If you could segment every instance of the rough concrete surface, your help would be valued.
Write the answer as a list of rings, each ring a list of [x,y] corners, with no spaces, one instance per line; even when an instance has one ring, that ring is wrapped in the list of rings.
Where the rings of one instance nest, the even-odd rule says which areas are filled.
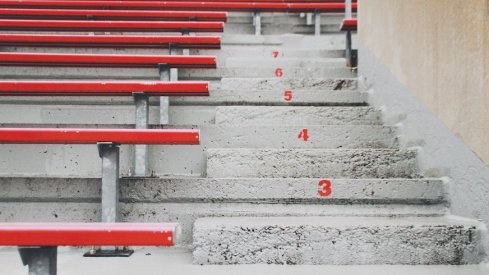
[[[440,204],[429,205],[423,204],[419,205],[405,204],[361,204],[357,205],[339,204],[308,204],[237,202],[220,203],[198,202],[190,203],[174,202],[168,203],[146,202],[125,202],[120,204],[120,222],[174,222],[179,224],[182,231],[180,236],[177,240],[177,245],[189,245],[192,241],[192,233],[194,221],[198,218],[209,217],[273,217],[320,216],[332,216],[336,217],[347,216],[373,216],[377,217],[388,216],[406,217],[411,216],[438,216],[446,213],[446,205]],[[101,222],[101,206],[99,202],[34,202],[0,202],[0,220],[7,222]]]
[[[212,178],[231,177],[271,177],[294,178],[310,177],[355,178],[414,178],[420,176],[416,162],[416,150],[371,149],[353,150],[344,149],[330,150],[318,149],[312,150],[306,149],[224,149],[207,149],[207,176]]]
[[[142,274],[149,275],[175,274],[202,275],[227,275],[231,274],[248,275],[266,274],[275,275],[320,274],[351,275],[390,275],[394,274],[401,275],[461,275],[486,275],[489,271],[489,264],[456,266],[450,265],[433,265],[429,266],[423,265],[414,266],[410,265],[362,265],[342,266],[324,265],[320,266],[306,265],[269,265],[265,264],[253,265],[230,265],[226,266],[206,265],[193,265],[191,251],[184,248],[136,248],[134,254],[128,258],[85,258],[81,256],[89,248],[71,248],[61,247],[58,251],[58,273],[65,275],[84,275],[88,274],[99,275],[113,274],[126,275]],[[22,266],[17,250],[10,247],[0,249],[0,271],[5,274],[14,275],[25,275],[28,268]]]
[[[284,78],[280,78],[276,77],[272,78],[222,78],[219,88],[225,90],[233,89],[242,90],[272,90],[299,89],[322,90],[356,90],[357,86],[357,80],[352,78],[339,79],[319,78],[289,78],[284,76]]]
[[[443,203],[445,199],[445,182],[435,179],[330,179],[332,193],[327,196],[322,196],[317,192],[322,190],[320,182],[325,179],[319,178],[286,179],[274,178],[219,178],[215,179],[203,178],[122,178],[120,182],[120,202],[152,202],[156,203],[165,202],[249,202],[272,203],[355,204],[365,203],[370,204],[383,204],[387,203],[406,204],[430,204]],[[100,202],[101,182],[100,178],[33,178],[0,178],[0,201],[7,202],[37,201],[48,202]]]
[[[297,217],[292,218],[206,218],[197,220],[194,226],[194,264],[255,264],[259,263],[278,264],[337,264],[341,265],[354,264],[467,264],[480,262],[485,256],[480,246],[481,232],[480,224],[473,221],[450,217],[430,218],[389,218],[343,217],[339,218],[311,217]]]
[[[351,125],[382,124],[381,112],[379,109],[371,107],[309,107],[287,106],[220,106],[216,108],[216,113],[215,124],[222,124],[261,125],[330,125],[347,124]]]

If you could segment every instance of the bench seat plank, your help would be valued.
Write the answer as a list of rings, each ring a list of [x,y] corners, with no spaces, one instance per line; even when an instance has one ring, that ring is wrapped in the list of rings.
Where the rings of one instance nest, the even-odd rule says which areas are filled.
[[[177,224],[167,223],[0,223],[0,245],[5,246],[95,246],[108,245],[127,246],[132,245],[171,246],[174,244],[174,235],[176,231]]]
[[[2,8],[0,11],[0,18],[7,19],[9,18],[14,19],[29,19],[68,20],[108,20],[163,21],[212,21],[227,22],[227,12],[203,11],[165,11],[143,10],[80,10],[58,9],[33,9],[11,8]]]
[[[48,47],[69,47],[114,48],[169,48],[170,43],[181,49],[220,49],[221,43],[220,37],[216,36],[154,36],[100,35],[93,36],[89,35],[70,35],[36,34],[0,34],[0,46],[25,46]]]
[[[15,30],[28,31],[87,31],[91,32],[100,31],[108,32],[112,31],[117,32],[180,32],[184,31],[193,32],[223,32],[224,22],[202,22],[180,21],[94,21],[72,20],[39,20],[17,19],[0,19],[0,30],[6,30],[11,31]]]
[[[161,64],[167,64],[171,67],[178,68],[216,68],[216,58],[213,56],[189,56],[167,55],[129,55],[107,54],[80,54],[58,53],[31,53],[9,52],[0,52],[0,65],[13,66],[49,66],[54,67],[58,66],[77,67],[105,67],[140,68],[154,68]]]
[[[131,96],[135,93],[144,93],[150,96],[209,96],[208,82],[185,81],[173,82],[149,81],[29,81],[18,81],[0,80],[0,96]]]
[[[340,29],[342,31],[357,31],[357,28],[358,22],[356,18],[352,18],[350,19],[344,19],[342,22]]]
[[[112,142],[118,144],[181,144],[194,145],[199,144],[200,136],[199,130],[187,129],[97,129],[79,128],[75,129],[71,128],[0,128],[0,143],[5,144],[95,144],[99,142]]]
[[[330,12],[335,13],[345,11],[345,3],[338,2],[334,3],[287,3],[277,2],[273,3],[267,2],[195,2],[176,1],[174,2],[162,1],[118,1],[68,0],[46,0],[42,1],[34,0],[25,0],[21,1],[15,0],[0,0],[0,7],[49,8],[86,9],[112,9],[135,10],[195,10],[218,11],[253,11],[276,12],[312,12],[316,11],[326,13]],[[352,9],[355,11],[357,7],[357,3],[352,3]]]

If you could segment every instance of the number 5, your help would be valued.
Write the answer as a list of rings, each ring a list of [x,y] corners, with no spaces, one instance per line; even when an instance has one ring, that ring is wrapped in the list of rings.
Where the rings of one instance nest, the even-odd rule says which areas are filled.
[[[284,95],[284,100],[287,101],[291,101],[293,96],[292,93],[292,91],[290,90],[285,90]]]

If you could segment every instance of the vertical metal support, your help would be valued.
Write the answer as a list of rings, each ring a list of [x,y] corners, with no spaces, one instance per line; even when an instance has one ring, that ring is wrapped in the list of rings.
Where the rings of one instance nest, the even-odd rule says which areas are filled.
[[[345,18],[352,18],[352,0],[345,0]]]
[[[28,265],[29,269],[28,274],[31,275],[57,275],[57,246],[50,246],[48,247],[19,247],[18,250],[22,261],[24,266]]]
[[[309,12],[307,13],[306,14],[306,25],[310,25],[314,24],[312,22],[312,18],[313,14]]]
[[[315,32],[315,36],[319,36],[321,33],[321,16],[319,11],[317,11],[314,13],[315,19],[315,23],[314,25],[315,29],[314,34]]]
[[[97,143],[99,154],[102,159],[102,222],[109,223],[113,223],[118,221],[119,183],[119,145],[111,142],[101,142]]]
[[[149,98],[147,94],[143,93],[133,93],[133,96],[136,110],[135,115],[135,129],[147,129],[149,124]],[[149,176],[149,169],[148,144],[139,144],[135,146],[135,156],[134,175],[140,177]]]
[[[170,68],[170,76],[169,81],[178,81],[178,69],[176,68]],[[176,45],[170,45],[170,52],[169,50],[170,55],[178,55],[178,49]],[[188,32],[189,31],[185,32],[188,33]]]
[[[253,24],[255,27],[255,35],[261,35],[261,13],[260,11],[257,11],[253,12]]]
[[[188,29],[184,29],[183,31],[182,29],[182,35],[185,36],[190,36],[190,33]],[[183,49],[182,51],[182,55],[190,55],[190,49]],[[171,45],[170,48],[170,54],[172,54],[171,51]]]
[[[169,97],[165,96],[161,96],[163,97],[160,97],[160,125],[164,125],[169,124]],[[170,68],[168,64],[159,64],[159,68],[160,80],[163,81],[170,81],[171,77],[171,75]]]
[[[348,67],[352,67],[353,66],[352,53],[352,38],[351,31],[347,31],[346,34],[346,52],[345,56],[347,61],[347,65]],[[352,1],[350,0],[345,0],[345,18],[347,19],[352,18]]]

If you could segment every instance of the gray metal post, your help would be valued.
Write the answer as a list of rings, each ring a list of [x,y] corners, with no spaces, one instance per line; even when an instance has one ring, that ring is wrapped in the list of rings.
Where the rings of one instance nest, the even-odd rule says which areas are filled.
[[[169,123],[169,97],[165,96],[161,96],[163,97],[160,97],[160,125],[165,125]],[[159,68],[160,78],[161,81],[170,81],[171,77],[171,75],[170,68],[168,64],[159,64]]]
[[[48,247],[19,247],[18,250],[22,261],[24,266],[28,265],[29,269],[28,274],[31,275],[57,275],[57,246],[50,246]]]
[[[183,49],[182,51],[182,55],[190,55],[190,49]],[[182,30],[182,35],[185,36],[189,36],[191,35],[189,31],[187,30]],[[171,51],[171,46],[170,49],[170,54],[172,54]]]
[[[317,11],[314,13],[315,17],[315,25],[314,23],[315,30],[314,32],[316,36],[319,36],[321,33],[321,16],[319,11]]]
[[[102,159],[102,208],[102,222],[111,223],[118,222],[119,183],[119,145],[111,142],[100,142],[98,144],[99,154]]]
[[[136,109],[135,116],[135,122],[136,129],[147,129],[149,124],[149,97],[144,93],[133,93],[134,100]],[[148,176],[149,174],[148,145],[144,144],[135,145],[135,157],[134,176]]]
[[[350,0],[345,0],[345,18],[352,18],[352,1]]]
[[[170,76],[169,80],[172,81],[178,81],[178,69],[176,68],[171,68],[170,71]],[[175,46],[170,46],[170,55],[178,55],[178,48]],[[188,30],[187,32],[183,32],[184,34],[187,33],[188,35]]]
[[[352,36],[350,31],[346,31],[346,54],[347,65],[348,67],[352,67]],[[350,0],[345,0],[345,18],[347,19],[352,18],[352,1]]]
[[[255,35],[261,35],[261,13],[258,11],[257,11],[253,13],[253,24],[255,27]]]

